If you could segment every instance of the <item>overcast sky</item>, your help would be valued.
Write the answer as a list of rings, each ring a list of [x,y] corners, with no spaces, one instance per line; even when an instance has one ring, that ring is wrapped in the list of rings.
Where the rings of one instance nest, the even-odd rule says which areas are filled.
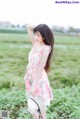
[[[36,25],[42,23],[44,23],[51,26],[53,25],[62,26],[66,27],[71,26],[78,28],[80,28],[80,3],[77,4],[58,4],[60,3],[56,4],[55,2],[56,0],[4,0],[0,0],[0,21],[9,21],[15,24],[19,23],[19,24],[23,25],[21,24],[29,24]],[[80,0],[76,0],[74,1],[78,1],[80,2]],[[59,1],[61,0],[57,0],[58,1]]]

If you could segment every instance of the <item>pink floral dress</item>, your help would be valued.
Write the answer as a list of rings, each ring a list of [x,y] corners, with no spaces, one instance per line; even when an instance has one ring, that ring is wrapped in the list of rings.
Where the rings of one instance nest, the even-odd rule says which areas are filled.
[[[53,96],[52,89],[50,85],[46,71],[44,69],[45,66],[47,61],[48,56],[51,51],[51,46],[47,45],[43,46],[37,47],[32,47],[32,48],[29,53],[28,56],[28,60],[29,62],[26,68],[26,72],[24,77],[25,83],[25,87],[27,97],[29,95],[27,95],[30,91],[32,87],[33,88],[34,86],[35,91],[35,95],[41,97],[39,98],[43,99],[44,103],[48,106],[50,105],[50,101],[53,100]]]

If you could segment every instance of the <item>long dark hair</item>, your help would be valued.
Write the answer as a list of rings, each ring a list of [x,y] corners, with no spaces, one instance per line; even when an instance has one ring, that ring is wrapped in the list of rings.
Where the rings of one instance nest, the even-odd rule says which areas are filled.
[[[51,51],[48,57],[45,67],[44,67],[46,72],[50,71],[51,61],[52,55],[53,55],[54,41],[54,37],[52,32],[50,28],[45,24],[40,24],[34,28],[33,31],[35,34],[37,31],[40,32],[41,35],[44,40],[43,40],[46,45],[50,45],[51,47]]]

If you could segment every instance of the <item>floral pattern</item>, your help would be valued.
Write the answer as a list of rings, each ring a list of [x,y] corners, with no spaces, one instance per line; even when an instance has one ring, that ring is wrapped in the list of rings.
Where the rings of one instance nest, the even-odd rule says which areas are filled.
[[[28,60],[29,62],[26,68],[26,72],[24,77],[25,85],[26,95],[30,92],[31,88],[34,88],[35,94],[35,95],[40,97],[42,100],[43,98],[43,100],[46,105],[50,105],[50,101],[53,100],[53,96],[52,89],[49,82],[47,73],[46,72],[44,68],[44,67],[46,64],[48,57],[48,56],[51,51],[51,46],[43,46],[41,47],[32,47],[32,48],[29,53],[28,56]]]

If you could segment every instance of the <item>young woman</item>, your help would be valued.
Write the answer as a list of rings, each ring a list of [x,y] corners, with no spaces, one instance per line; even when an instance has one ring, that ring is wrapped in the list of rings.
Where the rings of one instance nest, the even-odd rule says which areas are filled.
[[[45,106],[46,109],[48,105],[49,107],[50,105],[50,101],[54,100],[53,99],[53,96],[52,89],[49,82],[47,72],[48,74],[48,72],[50,68],[51,59],[53,52],[54,42],[54,38],[53,34],[51,30],[48,26],[44,24],[41,24],[39,25],[35,27],[34,27],[30,25],[27,26],[27,28],[28,34],[32,42],[32,48],[29,53],[28,58],[29,62],[26,68],[26,73],[24,77],[25,83],[26,94],[28,98],[31,94],[34,98],[34,96],[40,97],[42,99],[43,103]],[[43,119],[46,119],[46,112],[44,109],[42,116]],[[34,116],[34,119],[39,119],[39,118],[36,114],[32,116]]]

